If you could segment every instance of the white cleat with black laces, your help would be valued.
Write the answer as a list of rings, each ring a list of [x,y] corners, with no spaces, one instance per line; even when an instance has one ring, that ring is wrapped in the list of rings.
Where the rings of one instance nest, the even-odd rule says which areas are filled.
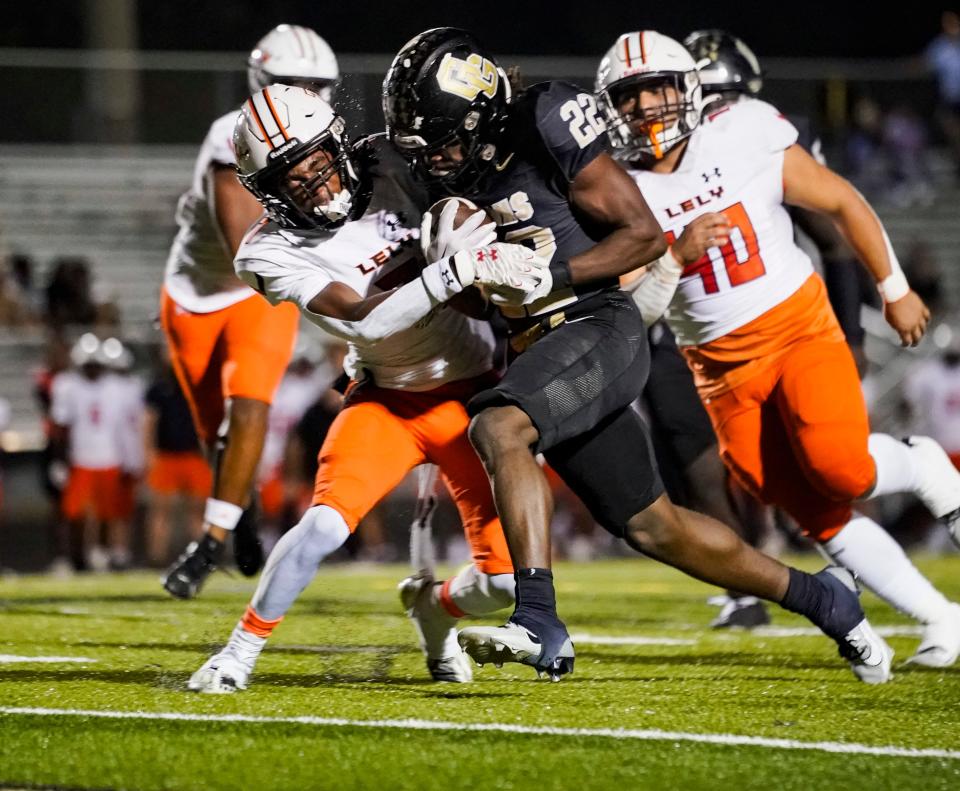
[[[546,649],[547,655],[543,656],[545,648],[540,638],[530,630],[512,621],[508,621],[503,627],[469,627],[460,631],[459,642],[464,651],[480,666],[491,663],[498,667],[505,663],[518,663],[530,665],[536,669],[539,677],[545,672],[552,681],[559,681],[562,675],[572,672],[575,658],[573,645],[564,627],[562,635],[555,635]]]
[[[872,685],[885,683],[892,678],[892,668],[893,650],[874,629],[866,618],[862,617],[856,625],[840,637],[833,633],[840,655],[849,662],[854,673],[861,681]],[[858,600],[859,594],[853,574],[843,567],[830,566],[815,575],[835,587],[837,598],[831,610],[834,615],[856,613],[863,616]],[[825,624],[819,624],[827,633],[832,634]]]
[[[427,668],[432,678],[437,682],[468,683],[473,680],[473,669],[457,642],[456,619],[441,608],[437,602],[433,591],[439,584],[430,573],[422,572],[405,579],[398,584],[398,590],[402,604],[413,624],[426,659]]]
[[[188,683],[188,688],[193,691],[211,694],[229,694],[246,689],[249,676],[253,668],[253,663],[245,661],[227,646],[224,650],[208,659],[191,677]]]

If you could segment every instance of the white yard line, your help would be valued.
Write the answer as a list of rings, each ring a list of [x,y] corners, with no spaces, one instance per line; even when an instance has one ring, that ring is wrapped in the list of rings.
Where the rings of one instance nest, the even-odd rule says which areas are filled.
[[[311,726],[461,732],[480,732],[565,737],[589,737],[622,740],[684,742],[779,749],[910,758],[926,758],[960,760],[960,750],[890,746],[877,746],[854,743],[822,741],[811,742],[740,735],[674,732],[651,729],[570,728],[518,725],[503,723],[471,723],[412,719],[398,720],[354,720],[343,718],[326,718],[311,716],[277,717],[235,714],[192,714],[176,712],[151,712],[5,707],[0,707],[0,715],[16,715],[224,723],[274,724],[295,724]]]
[[[83,657],[41,656],[24,656],[0,654],[0,664],[15,663],[92,663],[98,661],[94,659]]]
[[[761,626],[750,630],[751,634],[763,637],[791,637],[814,636],[823,636],[822,632],[816,627],[787,627]],[[875,632],[884,637],[912,637],[921,636],[923,630],[921,626],[899,625],[875,626]]]
[[[690,638],[681,638],[634,636],[630,635],[614,636],[596,635],[585,633],[576,633],[571,635],[571,640],[576,644],[613,645],[664,645],[668,646],[683,645],[695,645],[698,640]]]

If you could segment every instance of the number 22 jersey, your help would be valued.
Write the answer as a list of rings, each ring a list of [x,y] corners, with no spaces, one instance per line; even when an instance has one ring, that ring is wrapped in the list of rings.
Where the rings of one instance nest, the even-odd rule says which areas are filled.
[[[797,130],[771,104],[748,98],[707,115],[691,136],[677,169],[669,174],[633,169],[629,170],[672,244],[694,218],[709,212],[724,212],[733,228],[729,242],[722,247],[711,247],[699,261],[687,266],[665,317],[681,346],[703,346],[748,324],[787,300],[804,286],[814,271],[809,257],[795,244],[792,221],[783,203],[783,160],[785,150],[797,141]],[[742,350],[747,359],[759,350],[747,344]]]

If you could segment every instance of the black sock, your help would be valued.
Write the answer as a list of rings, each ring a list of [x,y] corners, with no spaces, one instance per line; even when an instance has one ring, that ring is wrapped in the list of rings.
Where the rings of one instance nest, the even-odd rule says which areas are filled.
[[[516,612],[524,611],[533,614],[543,614],[556,618],[556,599],[551,570],[542,568],[519,569],[515,572],[516,588]]]
[[[823,598],[823,586],[814,576],[791,567],[789,567],[789,580],[787,590],[780,604],[785,609],[805,616],[810,618],[818,612]]]

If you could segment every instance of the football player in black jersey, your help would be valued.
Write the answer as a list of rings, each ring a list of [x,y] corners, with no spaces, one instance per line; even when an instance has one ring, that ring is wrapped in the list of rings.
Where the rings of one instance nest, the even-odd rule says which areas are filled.
[[[557,613],[550,563],[551,492],[534,456],[540,452],[603,526],[638,550],[702,579],[777,602],[807,616],[840,644],[842,654],[857,666],[878,662],[884,647],[865,620],[856,596],[840,578],[824,572],[814,576],[790,569],[749,547],[722,523],[674,506],[664,492],[645,426],[631,405],[643,388],[650,362],[645,327],[631,299],[618,288],[618,276],[642,265],[669,266],[662,233],[638,189],[607,153],[605,129],[592,94],[559,80],[534,85],[512,100],[506,77],[491,55],[468,32],[440,27],[418,35],[399,51],[384,81],[384,109],[389,139],[410,162],[415,174],[438,193],[468,197],[496,220],[501,240],[526,243],[551,262],[553,291],[524,309],[503,311],[510,325],[513,358],[500,384],[471,399],[471,439],[488,470],[516,572],[517,607],[505,627],[463,629],[460,645],[479,662],[521,661],[556,679],[573,668],[575,650]]]

